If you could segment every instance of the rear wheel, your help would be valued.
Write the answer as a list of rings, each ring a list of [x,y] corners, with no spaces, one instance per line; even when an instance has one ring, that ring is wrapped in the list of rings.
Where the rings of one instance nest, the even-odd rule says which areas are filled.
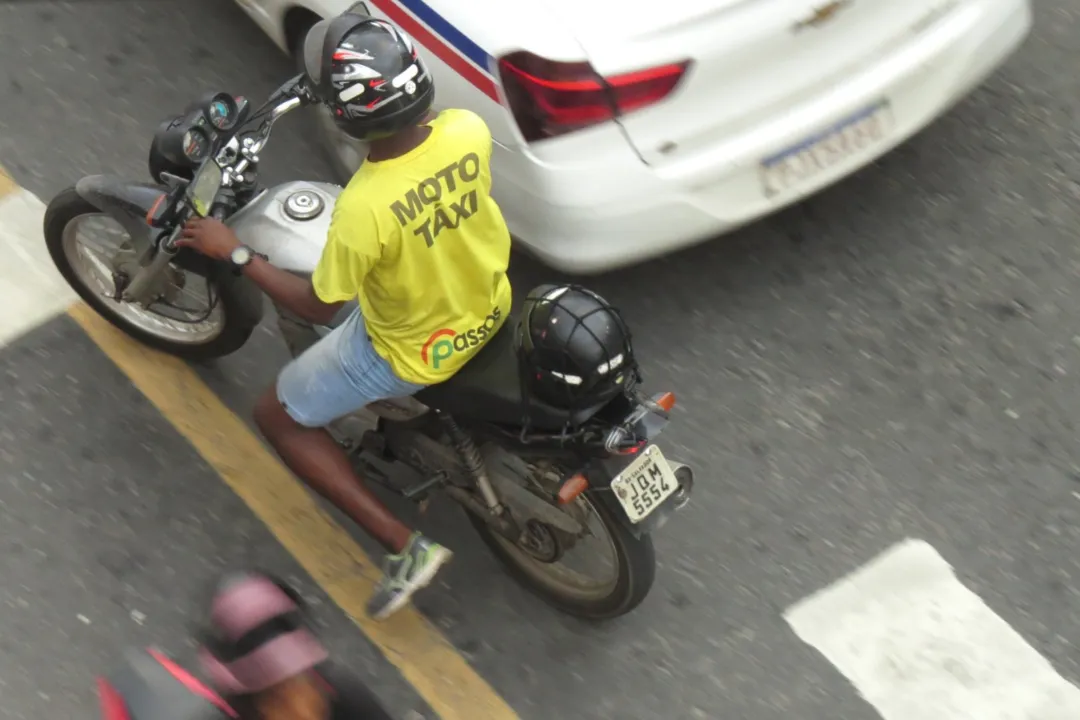
[[[218,283],[173,266],[169,266],[159,297],[147,306],[114,300],[118,278],[124,275],[132,276],[138,268],[139,258],[148,249],[135,243],[122,225],[69,188],[56,196],[48,205],[44,221],[45,241],[54,264],[65,280],[91,308],[116,327],[143,344],[173,355],[191,360],[206,360],[230,354],[241,347],[251,335],[254,326],[242,320],[241,301],[231,290],[231,285]]]
[[[554,607],[571,615],[591,620],[613,619],[631,612],[645,599],[655,580],[656,561],[653,543],[649,536],[635,537],[593,491],[587,491],[575,500],[573,515],[590,529],[590,536],[606,548],[612,567],[604,577],[595,571],[581,571],[568,567],[566,553],[579,549],[556,530],[542,523],[530,522],[524,542],[514,543],[497,533],[481,519],[469,514],[470,521],[485,543],[516,580]],[[586,557],[591,561],[600,559],[590,551]]]

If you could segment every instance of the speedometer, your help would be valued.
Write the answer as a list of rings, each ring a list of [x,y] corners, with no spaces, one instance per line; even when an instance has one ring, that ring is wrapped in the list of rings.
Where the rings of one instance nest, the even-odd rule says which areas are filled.
[[[232,113],[229,105],[223,99],[216,99],[210,103],[208,111],[210,122],[219,130],[226,130],[229,126]]]
[[[183,142],[183,151],[188,160],[194,163],[200,162],[209,154],[210,146],[210,142],[208,137],[200,128],[194,127],[184,133]]]
[[[202,98],[201,103],[204,115],[210,126],[218,133],[228,132],[234,128],[240,118],[239,107],[235,98],[227,93],[214,93]]]

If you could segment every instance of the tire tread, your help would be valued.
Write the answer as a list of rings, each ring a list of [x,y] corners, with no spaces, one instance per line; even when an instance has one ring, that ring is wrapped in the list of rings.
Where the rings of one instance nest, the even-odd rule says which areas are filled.
[[[650,535],[636,537],[614,516],[612,510],[599,498],[595,497],[596,491],[586,491],[615,546],[619,565],[619,580],[614,591],[600,601],[583,602],[562,597],[535,583],[500,542],[495,531],[480,519],[469,513],[469,519],[485,544],[516,581],[553,607],[572,616],[595,621],[610,620],[630,613],[644,601],[655,582],[656,566],[655,549]]]

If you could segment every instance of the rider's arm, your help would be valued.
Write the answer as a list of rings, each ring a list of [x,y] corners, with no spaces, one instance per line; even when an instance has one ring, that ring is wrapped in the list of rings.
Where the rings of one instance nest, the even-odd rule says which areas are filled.
[[[380,228],[373,209],[346,193],[338,201],[328,232],[328,237],[319,262],[311,276],[312,294],[319,302],[340,307],[341,303],[355,299],[363,285],[368,274],[380,258],[382,246],[379,240]]]
[[[345,302],[355,298],[368,272],[377,260],[378,241],[373,239],[378,229],[369,207],[343,204],[336,209],[320,259],[310,280],[299,277],[272,265],[259,257],[246,266],[245,272],[266,294],[283,307],[306,321],[319,325],[327,325]]]
[[[317,325],[327,325],[344,303],[340,302],[325,302],[316,295],[312,282],[276,267],[257,256],[244,268],[244,274],[254,282],[277,304],[304,320]]]

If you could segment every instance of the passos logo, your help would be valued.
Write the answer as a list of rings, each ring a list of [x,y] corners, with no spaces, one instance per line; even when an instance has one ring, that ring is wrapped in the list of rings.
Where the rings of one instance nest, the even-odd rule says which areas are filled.
[[[434,369],[439,369],[441,363],[449,358],[456,352],[463,352],[482,344],[492,333],[501,317],[501,311],[496,306],[480,325],[460,333],[446,328],[438,330],[430,336],[421,349],[421,358],[425,365],[429,365]]]

